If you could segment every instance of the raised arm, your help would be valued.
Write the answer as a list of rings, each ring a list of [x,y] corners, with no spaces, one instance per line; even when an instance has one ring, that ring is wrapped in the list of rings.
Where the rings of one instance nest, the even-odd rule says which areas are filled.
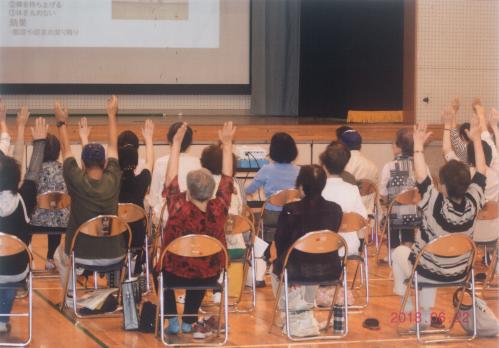
[[[118,109],[118,100],[117,96],[113,95],[107,101],[107,108],[106,106],[108,116],[109,126],[109,130],[108,151],[107,149],[108,158],[113,158],[118,159],[117,144],[117,122],[116,117]]]
[[[447,108],[443,111],[442,116],[442,120],[444,125],[443,138],[443,148],[442,148],[444,155],[448,155],[452,150],[452,146],[451,141],[450,132],[453,126],[455,117],[454,116],[454,112],[449,108]]]
[[[178,174],[179,162],[181,144],[187,129],[187,123],[184,122],[180,128],[177,131],[174,137],[173,136],[173,141],[171,145],[170,154],[168,162],[167,167],[165,178],[165,187],[168,187],[173,180]]]
[[[28,110],[27,106],[22,106],[20,110],[17,114],[16,122],[17,126],[17,133],[13,156],[20,164],[23,160],[24,154],[24,148],[25,128],[29,118],[30,114],[29,110]]]
[[[144,140],[146,148],[146,159],[145,168],[147,169],[152,173],[154,165],[154,151],[153,140],[154,128],[154,124],[151,119],[147,119],[144,124],[144,128],[142,129],[142,133]]]
[[[233,158],[232,145],[234,136],[236,131],[236,127],[234,127],[232,122],[225,122],[223,128],[218,132],[219,138],[222,144],[223,154],[222,170],[222,174],[228,176],[233,177]]]
[[[91,132],[91,127],[88,126],[88,122],[86,117],[84,117],[80,119],[79,124],[79,134],[81,142],[82,147],[88,144],[89,142],[89,136]]]
[[[485,115],[485,111],[481,103],[480,98],[476,97],[473,101],[472,105],[476,116],[477,116],[481,132],[486,132],[488,131],[487,126],[487,121]],[[477,110],[476,106],[479,106],[479,110]]]
[[[57,122],[57,126],[59,134],[59,139],[60,139],[62,155],[64,160],[70,157],[73,157],[69,142],[69,139],[67,131],[67,124],[69,119],[68,116],[68,112],[67,108],[64,108],[62,104],[58,101],[56,101],[55,106],[55,117]]]
[[[7,110],[5,105],[0,98],[0,151],[4,153],[6,155],[8,155],[8,152],[10,144],[10,137],[7,126],[6,121],[6,112]]]
[[[489,123],[494,134],[495,141],[495,145],[498,152],[499,150],[499,128],[498,124],[499,120],[499,114],[495,108],[492,108],[492,109],[489,116]]]
[[[481,135],[482,131],[480,120],[480,118],[484,118],[485,113],[484,109],[479,100],[475,100],[473,103],[473,108],[475,115],[472,119],[470,123],[470,130],[466,132],[468,136],[473,143],[475,155],[475,165],[476,171],[484,175],[486,174],[487,167],[483,150],[482,143]]]
[[[428,175],[427,166],[424,156],[424,146],[427,140],[428,140],[432,133],[427,131],[427,127],[426,123],[419,123],[414,126],[414,131],[413,135],[414,143],[414,164],[415,176],[417,183],[421,183],[425,180]]]

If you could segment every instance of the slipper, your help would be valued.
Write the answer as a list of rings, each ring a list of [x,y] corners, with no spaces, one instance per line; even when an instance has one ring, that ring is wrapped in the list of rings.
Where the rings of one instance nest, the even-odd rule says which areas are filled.
[[[367,329],[372,330],[378,330],[380,329],[378,320],[374,318],[368,318],[364,320],[362,326]]]

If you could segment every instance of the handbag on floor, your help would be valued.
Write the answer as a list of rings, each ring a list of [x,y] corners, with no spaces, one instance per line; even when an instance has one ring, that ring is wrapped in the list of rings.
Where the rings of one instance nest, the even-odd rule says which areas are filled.
[[[123,312],[123,328],[126,330],[136,330],[139,328],[137,308],[137,298],[139,302],[141,296],[139,283],[137,279],[133,280],[127,280],[122,283],[122,290]]]
[[[476,316],[476,328],[478,337],[495,337],[499,332],[499,322],[491,309],[487,305],[485,301],[475,296]],[[473,308],[471,304],[466,305],[462,302],[456,319],[467,333],[471,335],[473,334]],[[459,301],[458,297],[459,291],[458,289],[453,296],[453,304],[455,309],[457,306]],[[471,300],[471,291],[467,289],[465,296],[468,296]]]

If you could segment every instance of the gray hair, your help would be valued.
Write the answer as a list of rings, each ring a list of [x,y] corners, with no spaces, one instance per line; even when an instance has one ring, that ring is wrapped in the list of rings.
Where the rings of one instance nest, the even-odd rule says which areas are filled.
[[[191,197],[196,200],[202,202],[209,200],[213,195],[215,188],[215,181],[211,173],[206,169],[202,168],[197,170],[190,171],[187,175],[187,188]]]

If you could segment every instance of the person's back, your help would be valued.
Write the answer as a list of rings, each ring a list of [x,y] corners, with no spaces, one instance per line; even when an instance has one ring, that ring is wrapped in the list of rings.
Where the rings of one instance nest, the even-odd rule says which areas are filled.
[[[349,149],[351,153],[351,156],[344,170],[350,173],[355,177],[356,181],[363,179],[369,180],[375,183],[378,181],[378,170],[375,164],[361,153],[362,137],[358,131],[351,129],[342,133],[340,139]]]

